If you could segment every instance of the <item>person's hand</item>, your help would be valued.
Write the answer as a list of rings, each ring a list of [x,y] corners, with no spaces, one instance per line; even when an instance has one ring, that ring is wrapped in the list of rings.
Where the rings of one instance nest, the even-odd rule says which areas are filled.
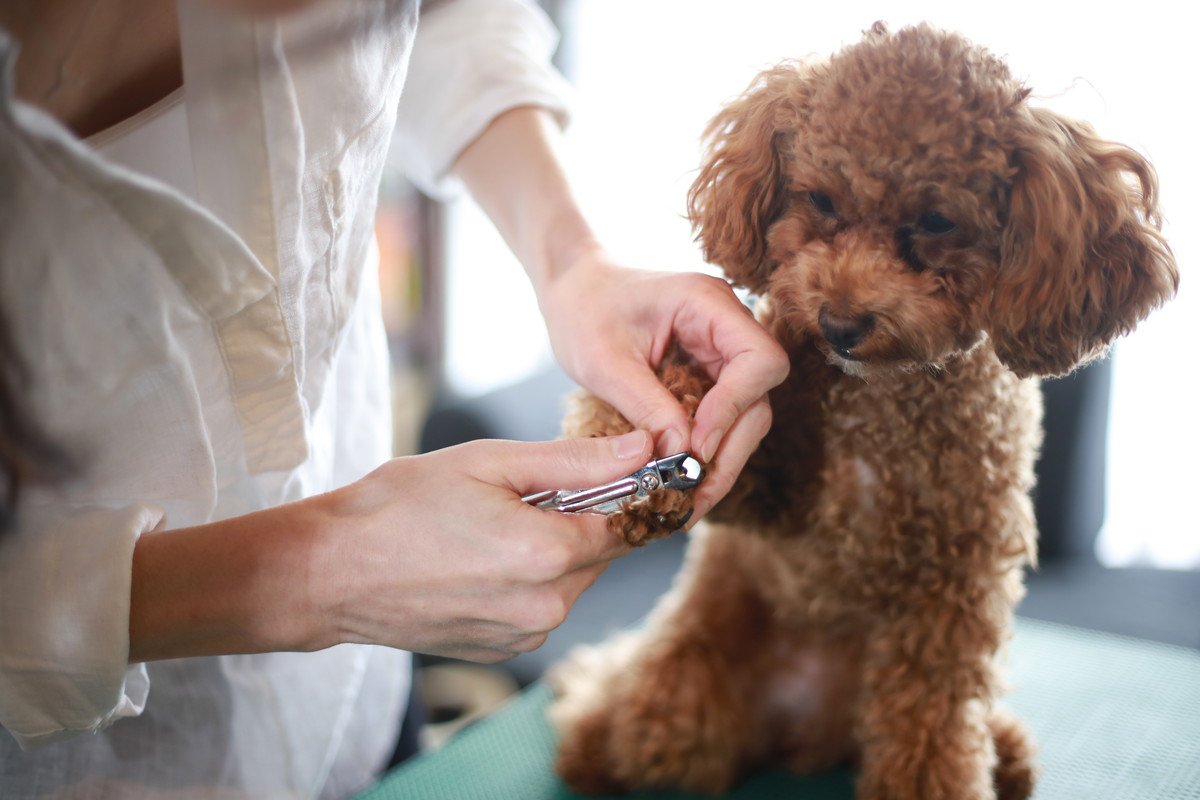
[[[655,434],[657,455],[666,456],[687,449],[714,467],[697,492],[694,520],[698,520],[724,496],[772,423],[766,393],[786,377],[789,365],[785,352],[748,312],[723,280],[699,274],[638,271],[617,266],[600,248],[590,248],[540,290],[539,299],[557,359],[571,377],[622,413],[635,427]],[[693,425],[680,405],[658,380],[653,372],[673,338],[717,381],[698,407]]]
[[[315,499],[331,522],[316,560],[319,606],[331,608],[337,629],[333,640],[380,643],[420,652],[491,662],[537,648],[612,559],[629,549],[618,535],[608,532],[604,515],[564,513],[537,509],[521,501],[523,495],[550,488],[582,488],[614,480],[645,465],[651,458],[651,439],[643,430],[618,437],[535,443],[479,441],[421,456],[394,459],[352,485]]]

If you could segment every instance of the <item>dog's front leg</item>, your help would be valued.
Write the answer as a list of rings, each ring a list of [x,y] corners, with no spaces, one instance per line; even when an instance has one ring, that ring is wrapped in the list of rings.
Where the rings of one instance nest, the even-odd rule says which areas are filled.
[[[551,676],[560,696],[550,713],[562,735],[556,768],[571,789],[587,794],[605,794],[642,789],[680,789],[708,793],[723,793],[752,764],[768,745],[757,711],[771,665],[772,616],[742,564],[746,547],[729,529],[716,528],[697,534],[679,583],[659,604],[645,630],[574,655]]]
[[[859,800],[996,800],[993,773],[997,757],[989,723],[997,681],[993,663],[1001,628],[971,611],[953,610],[932,605],[888,623],[868,640],[858,721],[863,763],[858,788]]]

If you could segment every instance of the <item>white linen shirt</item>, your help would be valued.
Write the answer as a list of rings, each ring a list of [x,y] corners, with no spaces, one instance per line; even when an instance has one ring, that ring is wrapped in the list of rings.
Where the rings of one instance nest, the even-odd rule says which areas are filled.
[[[378,647],[344,645],[316,653],[284,653],[127,664],[131,558],[136,539],[146,531],[187,527],[254,511],[331,489],[357,479],[390,456],[388,363],[379,305],[373,225],[380,172],[393,141],[413,180],[433,194],[454,192],[447,174],[456,155],[500,112],[519,105],[540,105],[563,117],[563,83],[547,64],[557,38],[544,16],[525,0],[458,0],[436,4],[419,21],[416,1],[328,2],[281,20],[248,20],[180,0],[184,88],[169,126],[163,167],[133,146],[121,151],[119,129],[89,148],[48,117],[12,97],[11,72],[17,49],[0,31],[0,314],[29,370],[22,389],[49,437],[84,456],[81,478],[21,494],[16,528],[0,535],[0,722],[13,736],[0,736],[0,797],[149,797],[194,798],[341,797],[368,784],[391,752],[409,679],[406,654]]]

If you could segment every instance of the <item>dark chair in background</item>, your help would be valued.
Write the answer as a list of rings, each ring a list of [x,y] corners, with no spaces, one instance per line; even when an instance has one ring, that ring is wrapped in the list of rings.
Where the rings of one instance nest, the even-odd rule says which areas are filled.
[[[1137,568],[1108,569],[1095,558],[1095,542],[1104,522],[1105,506],[1108,420],[1113,361],[1106,358],[1063,378],[1043,382],[1045,440],[1037,469],[1038,483],[1034,497],[1039,529],[1039,568],[1026,575],[1030,593],[1018,609],[1019,615],[1200,649],[1200,572]]]

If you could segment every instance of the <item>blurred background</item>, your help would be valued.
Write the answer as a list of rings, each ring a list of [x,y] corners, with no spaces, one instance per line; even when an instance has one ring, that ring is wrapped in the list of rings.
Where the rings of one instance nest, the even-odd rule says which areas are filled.
[[[1022,1],[992,5],[943,2],[836,3],[692,0],[543,0],[542,5],[563,34],[555,62],[576,88],[574,118],[566,134],[571,167],[583,203],[608,248],[633,266],[707,271],[685,218],[685,196],[700,159],[698,136],[719,106],[743,90],[757,72],[783,58],[828,55],[880,18],[896,27],[923,20],[958,31],[1007,59],[1013,73],[1033,89],[1036,102],[1090,121],[1102,135],[1131,145],[1149,157],[1159,170],[1166,231],[1184,276],[1179,296],[1116,348],[1111,358],[1065,379],[1047,383],[1047,440],[1039,472],[1037,503],[1043,559],[1020,614],[1200,648],[1200,522],[1191,504],[1200,489],[1200,413],[1190,344],[1200,340],[1200,292],[1191,273],[1200,251],[1196,102],[1192,82],[1200,71],[1192,30],[1180,5],[1145,1],[1135,9],[1093,3],[1085,13],[1063,5]],[[427,450],[482,436],[539,440],[556,436],[568,380],[556,370],[533,297],[519,266],[469,198],[443,206],[420,196],[392,169],[383,187],[378,221],[386,310],[395,368],[398,454]],[[571,618],[541,651],[510,663],[506,670],[521,683],[533,680],[574,642],[595,640],[638,619],[670,583],[686,539],[678,535],[621,560],[584,596]]]

